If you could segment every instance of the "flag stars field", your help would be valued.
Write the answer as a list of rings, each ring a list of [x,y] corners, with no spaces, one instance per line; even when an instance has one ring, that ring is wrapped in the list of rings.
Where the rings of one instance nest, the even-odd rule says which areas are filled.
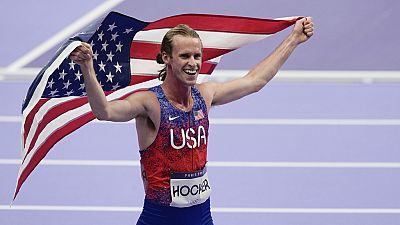
[[[117,61],[116,65],[113,66],[116,68],[116,74],[117,72],[122,73],[121,68],[123,67],[120,65],[119,64]]]
[[[97,53],[97,49],[93,54],[93,58],[96,62],[97,61],[99,54]]]
[[[114,56],[114,53],[113,55],[111,50],[109,54],[107,54],[107,61],[113,62],[112,61],[112,60]]]
[[[115,75],[111,74],[111,70],[107,76],[106,74],[107,80],[106,82],[109,82],[109,80],[112,84],[113,81],[112,80],[114,76]]]
[[[117,51],[122,52],[122,48],[123,46],[120,41],[116,46],[116,52],[119,52]]]
[[[81,76],[83,75],[80,71],[79,69],[75,74],[76,77],[75,80],[79,80],[80,81],[81,80]]]
[[[116,41],[116,39],[119,35],[118,36],[118,32],[115,33],[110,36],[112,36],[111,40],[114,41]]]
[[[76,63],[75,62],[71,60],[70,64],[69,62],[70,68],[70,70],[75,70],[75,67]]]
[[[63,85],[64,85],[63,89],[68,89],[71,84],[69,80],[66,81],[68,82],[64,82]]]
[[[73,94],[74,92],[75,91],[71,90],[67,92],[66,95],[67,96],[69,96]]]
[[[109,27],[107,31],[111,31],[112,32],[114,28],[118,27],[116,25],[115,27],[115,22],[112,24],[107,26],[109,26]]]
[[[104,71],[105,73],[105,68],[106,64],[102,63],[104,62],[102,60],[99,65],[98,63],[99,67],[99,71]]]
[[[102,30],[101,33],[98,34],[98,41],[103,41],[103,38],[104,34]]]
[[[55,94],[58,93],[58,90],[56,89],[50,92],[50,96],[54,97],[58,95]]]
[[[60,79],[64,80],[66,75],[68,74],[64,72],[66,71],[62,70],[63,71],[59,73],[59,79]]]
[[[51,81],[48,82],[48,84],[47,88],[53,89],[53,84],[55,83],[52,78]]]
[[[133,28],[128,28],[130,29],[125,29],[124,33],[128,34],[134,30]]]
[[[107,51],[107,48],[109,44],[108,45],[106,40],[102,45],[102,49],[101,50]]]
[[[112,90],[114,91],[118,89],[120,86],[118,82],[116,84],[112,86]]]

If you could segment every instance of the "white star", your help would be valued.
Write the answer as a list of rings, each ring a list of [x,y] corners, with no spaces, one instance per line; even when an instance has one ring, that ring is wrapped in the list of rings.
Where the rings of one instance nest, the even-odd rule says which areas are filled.
[[[58,74],[60,75],[59,79],[63,79],[64,81],[64,77],[68,74],[67,73],[66,74],[64,70],[60,73]]]
[[[112,90],[114,91],[118,89],[120,87],[118,81],[116,84],[112,86]]]
[[[97,49],[93,54],[93,59],[96,60],[97,60],[99,54],[97,53]]]
[[[54,94],[58,93],[58,92],[57,88],[56,90],[50,92],[50,94],[52,97],[57,96]]]
[[[93,39],[90,44],[90,45],[93,50],[93,46],[95,45],[93,41]]]
[[[82,74],[78,69],[77,73],[75,73],[76,78],[75,79],[75,80],[79,80],[80,81]]]
[[[103,88],[104,85],[103,85],[101,81],[99,83],[102,88]]]
[[[75,92],[72,90],[70,91],[69,91],[65,94],[68,96],[69,96]]]
[[[115,32],[117,33],[110,35],[112,36],[111,40],[116,41],[116,38],[120,35],[116,34],[119,32]]]
[[[109,44],[108,45],[106,40],[102,45],[102,49],[101,50],[105,49],[103,50],[106,51],[106,49]]]
[[[104,37],[103,30],[102,32],[98,34],[98,40],[102,41],[103,35]]]
[[[73,67],[77,64],[75,62],[71,60],[70,64],[69,62],[70,67],[70,71],[72,68],[72,70],[76,69]]]
[[[107,31],[111,31],[118,26],[115,26],[115,21],[112,25],[108,25],[109,27]]]
[[[112,80],[114,76],[114,75],[111,74],[111,70],[107,76],[106,74],[107,80],[106,82],[110,81],[112,84]]]
[[[116,52],[119,52],[117,51],[122,52],[122,48],[123,46],[120,41],[116,46],[117,47]]]
[[[54,82],[55,83],[53,80],[53,79],[49,82],[48,83],[47,89],[48,88],[52,89],[53,87]]]
[[[114,55],[113,56],[112,52],[111,50],[109,54],[105,54],[107,55],[107,61],[109,61],[110,59],[111,63]]]
[[[125,29],[125,32],[124,33],[128,34],[133,31],[133,28],[128,28],[130,29]]]
[[[80,83],[80,87],[79,90],[83,90],[85,88],[85,84],[83,82],[81,85]]]
[[[103,70],[105,73],[105,68],[106,64],[103,64],[102,60],[100,64],[98,64],[100,68],[99,71]]]
[[[68,79],[67,82],[62,84],[64,85],[63,89],[68,89],[68,88],[71,84],[69,81]]]
[[[113,66],[116,68],[116,73],[119,72],[121,73],[122,71],[121,70],[122,66],[120,65],[119,65],[118,61],[116,65]]]
[[[82,92],[81,96],[86,96],[88,94],[86,92]]]

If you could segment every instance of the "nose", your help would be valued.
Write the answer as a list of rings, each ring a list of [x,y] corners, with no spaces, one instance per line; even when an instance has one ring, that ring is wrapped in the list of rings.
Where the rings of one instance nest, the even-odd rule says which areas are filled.
[[[189,65],[194,67],[195,65],[196,67],[196,61],[194,57],[195,56],[190,56],[188,60],[188,63]]]

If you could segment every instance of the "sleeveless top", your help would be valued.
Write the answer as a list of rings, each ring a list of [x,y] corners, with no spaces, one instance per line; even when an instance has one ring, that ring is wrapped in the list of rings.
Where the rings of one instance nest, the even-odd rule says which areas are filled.
[[[156,94],[160,105],[160,126],[156,137],[153,143],[148,147],[140,151],[142,177],[147,200],[160,205],[168,205],[171,203],[170,182],[171,173],[176,172],[192,172],[204,169],[207,161],[207,155],[208,133],[209,123],[206,104],[198,89],[194,87],[190,88],[194,102],[192,109],[188,112],[183,111],[172,105],[166,97],[160,85],[148,89]]]

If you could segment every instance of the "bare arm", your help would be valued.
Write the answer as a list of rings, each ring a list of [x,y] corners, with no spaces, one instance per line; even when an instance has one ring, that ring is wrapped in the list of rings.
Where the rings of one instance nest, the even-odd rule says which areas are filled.
[[[92,111],[99,120],[118,121],[128,121],[146,113],[145,100],[147,94],[140,93],[134,94],[123,100],[117,100],[108,102],[104,93],[100,85],[97,81],[93,65],[92,52],[90,45],[86,43],[82,43],[82,45],[78,47],[70,54],[70,58],[78,64],[80,65],[84,79],[86,91]]]
[[[311,16],[297,21],[291,34],[267,57],[250,70],[248,74],[241,78],[224,83],[208,83],[204,84],[204,89],[209,97],[212,105],[221,105],[241,98],[245,96],[258,91],[266,85],[274,76],[299,44],[308,40],[313,34],[313,24]]]

